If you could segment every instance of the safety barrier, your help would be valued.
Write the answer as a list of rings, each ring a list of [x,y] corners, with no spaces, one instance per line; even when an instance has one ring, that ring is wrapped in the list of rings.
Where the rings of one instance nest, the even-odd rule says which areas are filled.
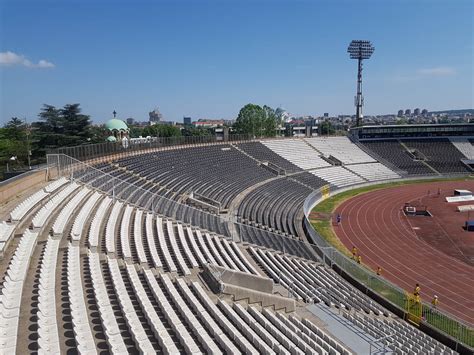
[[[320,251],[318,255],[329,265],[340,269],[361,285],[367,290],[381,297],[399,310],[407,318],[409,314],[406,309],[407,303],[409,299],[405,290],[377,275],[372,271],[348,257],[328,243],[313,227],[309,219],[309,216],[313,208],[328,197],[327,192],[320,189],[309,195],[304,204],[305,219],[304,221],[305,231],[310,239]],[[456,348],[463,347],[463,344],[470,348],[474,348],[474,328],[466,322],[444,311],[437,309],[433,309],[430,304],[423,303],[419,306],[424,310],[419,324],[426,326],[430,326],[450,337],[456,341]],[[430,176],[421,177],[412,177],[403,179],[380,181],[356,185],[337,190],[332,185],[331,196],[356,188],[398,181],[405,181],[426,179],[427,181],[440,178],[440,176]],[[449,178],[459,177],[459,175],[443,176]]]
[[[96,159],[102,159],[109,156],[120,157],[126,155],[128,156],[146,151],[154,150],[173,149],[179,147],[192,147],[213,144],[226,144],[244,141],[248,141],[256,139],[254,136],[246,134],[238,135],[228,135],[224,140],[214,135],[204,136],[188,136],[166,137],[151,137],[140,141],[124,140],[121,142],[111,142],[92,144],[87,144],[76,146],[59,148],[49,152],[48,154],[63,154],[81,161],[88,161]]]
[[[187,224],[197,226],[228,237],[233,238],[228,227],[228,220],[207,212],[176,201],[132,183],[120,179],[76,159],[63,154],[47,154],[48,170],[48,176],[51,178],[65,177],[87,186],[91,189],[107,194],[110,194],[114,199],[122,201],[151,212],[160,214],[183,222]]]

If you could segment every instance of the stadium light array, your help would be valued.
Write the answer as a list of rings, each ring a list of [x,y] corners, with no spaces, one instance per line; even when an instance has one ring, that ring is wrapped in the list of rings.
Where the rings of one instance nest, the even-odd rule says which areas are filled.
[[[362,94],[362,61],[365,59],[369,59],[373,53],[375,49],[372,45],[370,41],[366,40],[354,40],[349,44],[348,51],[351,59],[357,59],[358,61],[357,89],[357,94],[355,98],[356,114],[356,126],[360,126],[363,117],[362,112],[362,108],[364,101]]]

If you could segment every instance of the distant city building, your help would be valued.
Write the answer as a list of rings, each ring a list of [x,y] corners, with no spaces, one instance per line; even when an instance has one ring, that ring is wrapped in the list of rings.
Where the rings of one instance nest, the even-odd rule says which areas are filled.
[[[300,125],[302,126],[305,125],[305,120],[300,118],[293,118],[289,123],[289,124],[297,126]]]
[[[407,115],[407,116],[411,115],[411,109],[406,109],[405,111],[405,115]]]
[[[158,108],[155,108],[153,111],[149,112],[149,121],[151,125],[158,123],[161,121],[162,121],[163,117]]]
[[[324,118],[328,118],[329,117],[329,113],[325,113],[323,114]]]
[[[173,126],[181,125],[176,122],[172,121],[158,121],[160,122],[156,122],[156,124],[164,125]]]
[[[428,110],[427,109],[423,109],[421,113],[423,115],[427,115],[428,114]]]
[[[192,121],[191,123],[191,117],[185,117],[187,116],[183,117],[183,124],[186,125],[191,125]]]
[[[415,108],[414,111],[414,115],[418,116],[419,114],[420,116],[420,109],[419,108]]]
[[[221,126],[225,125],[224,124],[224,120],[204,119],[199,119],[199,120],[192,123],[195,127],[209,128],[213,128]]]
[[[134,118],[131,117],[126,119],[126,123],[129,125],[133,125],[135,122]]]
[[[402,117],[404,113],[404,111],[402,110],[398,110],[397,116],[400,117]]]

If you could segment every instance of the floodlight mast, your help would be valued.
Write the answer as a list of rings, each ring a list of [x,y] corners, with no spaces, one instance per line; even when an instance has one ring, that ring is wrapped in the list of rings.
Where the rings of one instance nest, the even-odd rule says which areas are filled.
[[[357,93],[355,98],[356,114],[356,125],[357,127],[361,126],[363,116],[362,113],[362,108],[364,101],[362,94],[362,68],[363,70],[362,60],[370,58],[375,49],[372,45],[370,41],[364,40],[354,40],[349,44],[348,51],[351,59],[358,59],[357,89]]]

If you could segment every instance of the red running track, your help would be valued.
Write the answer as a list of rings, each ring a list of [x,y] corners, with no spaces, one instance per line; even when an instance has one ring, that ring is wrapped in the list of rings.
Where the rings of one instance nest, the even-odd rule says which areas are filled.
[[[417,184],[374,191],[357,196],[341,204],[335,211],[343,217],[340,225],[334,227],[336,234],[344,245],[351,251],[353,245],[357,247],[362,258],[362,262],[374,270],[379,266],[383,269],[383,277],[411,293],[416,283],[420,284],[422,298],[429,303],[433,296],[438,295],[440,301],[439,308],[444,310],[474,325],[474,267],[444,253],[441,244],[436,248],[419,238],[402,211],[405,202],[421,198],[426,195],[428,190],[437,191],[439,187],[444,191],[451,191],[455,188],[462,188],[474,191],[474,182],[441,182],[422,184]]]

